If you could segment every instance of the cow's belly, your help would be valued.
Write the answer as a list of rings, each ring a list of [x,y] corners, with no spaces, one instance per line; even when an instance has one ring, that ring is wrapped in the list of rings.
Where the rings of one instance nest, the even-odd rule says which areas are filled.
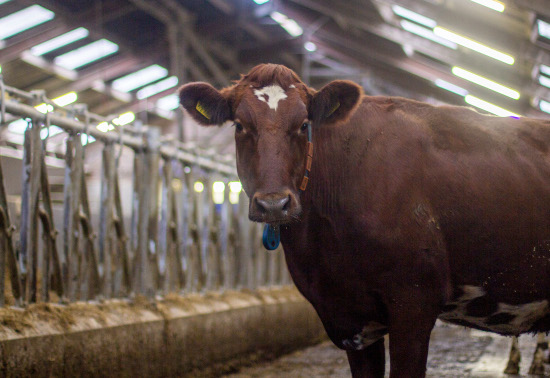
[[[539,331],[541,322],[547,323],[550,316],[550,309],[548,300],[535,301],[528,303],[514,305],[496,301],[489,296],[481,287],[471,286],[466,285],[462,287],[462,294],[445,305],[444,310],[438,318],[448,322],[506,335],[518,335],[521,333]]]

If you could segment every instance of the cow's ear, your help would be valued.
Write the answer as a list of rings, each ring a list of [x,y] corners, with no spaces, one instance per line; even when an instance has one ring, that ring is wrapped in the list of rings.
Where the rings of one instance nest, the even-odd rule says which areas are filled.
[[[344,80],[335,80],[326,85],[314,94],[309,105],[309,117],[317,124],[327,122],[329,123],[347,120],[353,113],[360,102],[363,92],[360,86],[350,81]]]
[[[222,94],[222,93],[209,84],[201,82],[194,82],[182,86],[179,90],[180,103],[195,120],[200,124],[204,126],[216,125],[220,125],[231,119],[231,109],[228,100]]]

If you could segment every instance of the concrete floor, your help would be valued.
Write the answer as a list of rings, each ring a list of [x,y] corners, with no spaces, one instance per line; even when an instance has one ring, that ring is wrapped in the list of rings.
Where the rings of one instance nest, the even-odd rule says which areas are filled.
[[[512,339],[484,332],[438,323],[432,334],[428,362],[427,376],[431,378],[448,377],[496,378],[531,377],[527,374],[536,342],[535,338],[528,335],[520,337],[520,347],[522,352],[521,375],[514,376],[501,373],[506,366],[510,345]],[[234,378],[252,378],[260,377],[265,378],[286,377],[291,378],[314,377],[351,377],[345,353],[335,347],[329,342],[325,342],[319,345],[288,355],[268,363],[246,368],[237,373],[224,376]],[[550,376],[550,368],[547,366],[547,376]],[[387,377],[389,367],[387,362]]]

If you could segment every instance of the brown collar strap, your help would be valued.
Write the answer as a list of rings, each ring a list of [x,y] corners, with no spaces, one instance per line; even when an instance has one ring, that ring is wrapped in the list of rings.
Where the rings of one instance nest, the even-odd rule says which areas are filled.
[[[306,189],[309,181],[309,174],[311,169],[313,154],[312,132],[311,123],[308,123],[307,136],[308,136],[307,149],[306,166],[305,173],[300,186],[300,190],[303,191]]]

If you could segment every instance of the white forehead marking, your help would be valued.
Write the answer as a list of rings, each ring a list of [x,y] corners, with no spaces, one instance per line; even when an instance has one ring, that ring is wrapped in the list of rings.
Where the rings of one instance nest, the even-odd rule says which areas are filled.
[[[254,90],[254,93],[259,100],[266,102],[269,107],[274,110],[277,110],[278,105],[279,101],[288,98],[285,92],[280,86],[276,85],[271,85],[262,88]]]

